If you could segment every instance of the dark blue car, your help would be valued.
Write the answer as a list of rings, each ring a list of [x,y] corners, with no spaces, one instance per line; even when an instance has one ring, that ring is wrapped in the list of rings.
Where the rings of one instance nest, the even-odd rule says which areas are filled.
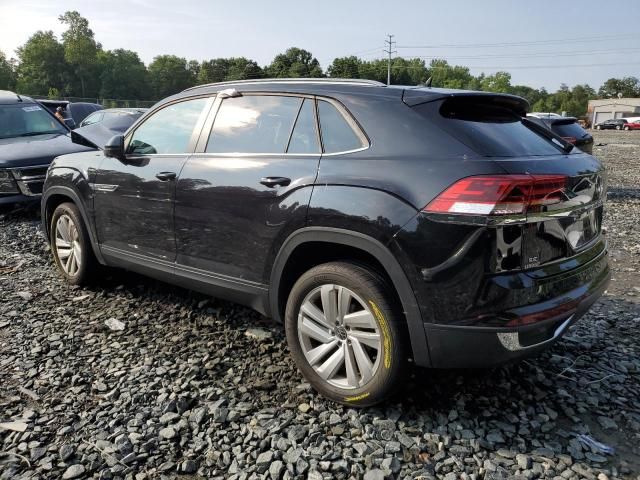
[[[0,204],[5,204],[36,200],[41,194],[46,171],[53,158],[60,155],[88,150],[90,148],[72,143],[68,128],[55,118],[51,112],[30,98],[6,91],[0,91]]]

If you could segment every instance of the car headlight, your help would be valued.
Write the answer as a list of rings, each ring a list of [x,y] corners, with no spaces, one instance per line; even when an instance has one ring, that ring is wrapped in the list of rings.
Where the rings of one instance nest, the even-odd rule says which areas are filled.
[[[11,173],[7,170],[0,170],[0,194],[17,193],[18,189],[14,181]]]

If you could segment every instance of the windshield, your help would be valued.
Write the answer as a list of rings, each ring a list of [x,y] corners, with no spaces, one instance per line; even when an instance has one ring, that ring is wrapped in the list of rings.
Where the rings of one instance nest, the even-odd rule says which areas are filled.
[[[63,134],[67,132],[65,128],[39,105],[31,104],[17,104],[13,105],[0,105],[0,139],[54,133],[59,133]]]

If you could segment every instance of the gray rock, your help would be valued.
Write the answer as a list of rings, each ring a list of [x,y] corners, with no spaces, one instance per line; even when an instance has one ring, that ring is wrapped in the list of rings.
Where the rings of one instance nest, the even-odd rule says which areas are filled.
[[[364,480],[385,480],[385,474],[382,470],[378,469],[373,469],[365,472],[364,476]]]
[[[63,474],[62,477],[63,480],[68,480],[78,478],[84,475],[85,471],[85,467],[81,464],[75,464],[68,467]]]
[[[166,427],[162,429],[159,432],[160,437],[161,437],[165,439],[171,439],[176,438],[177,434],[176,430],[172,427]]]
[[[281,478],[282,474],[285,469],[285,467],[282,461],[278,460],[272,462],[268,469],[270,478],[273,480],[278,480]]]

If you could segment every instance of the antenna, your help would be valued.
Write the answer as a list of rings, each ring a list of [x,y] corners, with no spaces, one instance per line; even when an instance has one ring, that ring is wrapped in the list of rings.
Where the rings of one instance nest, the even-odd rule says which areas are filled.
[[[383,50],[384,52],[388,54],[388,66],[387,85],[390,85],[391,73],[391,57],[393,53],[397,53],[397,51],[393,50],[392,51],[393,46],[396,42],[392,40],[394,36],[395,35],[390,34],[386,36],[388,36],[388,40],[385,40],[385,44],[389,45],[388,46],[388,49]]]

